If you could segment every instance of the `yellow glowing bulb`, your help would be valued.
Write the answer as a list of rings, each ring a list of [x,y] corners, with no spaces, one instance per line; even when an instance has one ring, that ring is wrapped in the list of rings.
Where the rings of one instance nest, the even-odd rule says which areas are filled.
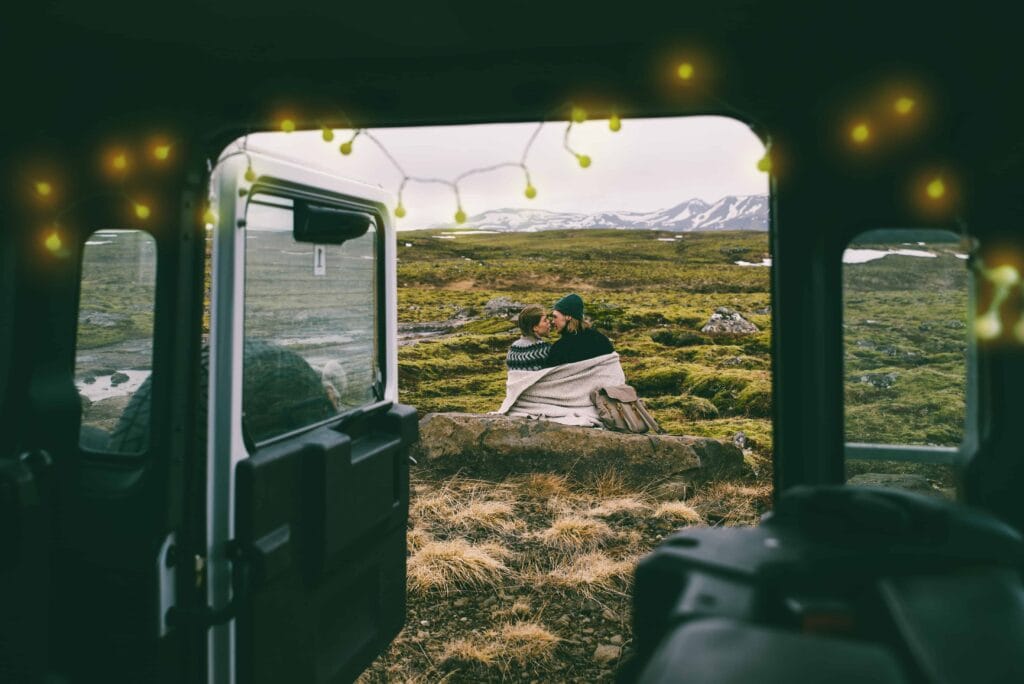
[[[296,123],[291,119],[287,118],[282,120],[280,126],[281,130],[287,133],[295,132],[296,127]]]
[[[168,160],[171,148],[170,145],[158,145],[153,148],[153,155],[156,160],[161,161]]]
[[[771,173],[772,169],[772,161],[770,155],[766,152],[758,161],[756,166],[759,171],[766,173]]]
[[[62,247],[62,241],[58,233],[55,230],[48,235],[45,241],[45,245],[48,250],[52,252],[58,252]]]
[[[329,128],[325,126],[322,131],[322,139],[326,142],[332,142],[334,139],[334,132]]]
[[[405,217],[407,212],[403,205],[400,203],[395,207],[394,213],[397,218],[401,218]]]
[[[609,129],[614,132],[618,132],[621,128],[621,121],[619,115],[612,115],[609,120]]]
[[[571,115],[572,121],[575,123],[583,123],[586,119],[586,113],[584,109],[579,107],[573,107]]]
[[[353,146],[351,141],[346,141],[340,145],[339,150],[342,155],[348,155],[352,153]]]
[[[941,178],[935,178],[926,185],[926,192],[929,198],[936,200],[940,199],[946,194],[946,188],[944,182]]]
[[[216,224],[218,220],[218,217],[215,211],[210,207],[206,209],[203,215],[203,219],[204,223],[209,224]]]
[[[587,155],[577,155],[578,162],[581,168],[588,168],[591,164],[591,158]]]
[[[532,199],[536,197],[537,193],[536,188],[532,184],[528,184],[525,189],[524,194],[528,199]]]
[[[464,211],[460,207],[455,214],[454,218],[457,224],[461,224],[465,222],[467,217]]]
[[[861,144],[866,143],[870,137],[870,130],[868,125],[862,122],[855,125],[850,132],[851,139],[856,143]]]
[[[903,96],[896,99],[893,105],[896,112],[901,115],[908,115],[914,108],[916,103],[912,98]]]
[[[144,220],[149,218],[151,214],[151,211],[149,207],[143,204],[136,203],[134,206],[134,210],[135,214],[139,219]]]
[[[128,161],[126,155],[123,153],[118,153],[112,158],[111,163],[115,170],[122,171],[126,169],[128,165]]]
[[[1016,268],[1007,264],[992,269],[987,272],[987,277],[992,283],[998,287],[1005,288],[1011,287],[1020,281],[1020,275]]]
[[[256,180],[257,176],[254,170],[249,163],[244,174],[244,179],[249,182],[253,182]]]
[[[1002,331],[1002,325],[997,311],[992,311],[976,318],[974,327],[975,333],[979,339],[986,340],[990,340],[999,336]]]
[[[51,195],[53,190],[52,186],[49,182],[43,181],[39,181],[35,183],[35,189],[38,195],[42,197],[47,197]]]
[[[684,81],[689,80],[694,76],[694,68],[692,64],[688,62],[684,62],[678,65],[677,72],[678,77]]]

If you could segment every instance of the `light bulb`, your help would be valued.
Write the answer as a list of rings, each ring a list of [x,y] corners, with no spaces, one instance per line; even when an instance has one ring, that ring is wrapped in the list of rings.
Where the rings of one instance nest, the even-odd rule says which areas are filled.
[[[54,231],[49,234],[45,240],[45,245],[48,250],[55,253],[61,249],[62,245],[62,241],[59,234],[55,231]]]
[[[346,141],[340,145],[339,150],[342,155],[348,155],[352,153],[353,146],[351,141]]]
[[[1013,287],[1020,279],[1020,275],[1016,268],[1008,264],[1004,264],[987,271],[987,277],[996,286],[1002,288]]]
[[[166,161],[169,157],[171,149],[170,145],[163,144],[154,146],[152,153],[155,159],[159,161]]]
[[[296,123],[291,119],[287,118],[282,120],[280,126],[281,130],[287,133],[295,132],[296,127]]]
[[[51,195],[53,190],[52,186],[49,182],[45,181],[37,181],[35,184],[35,189],[37,194],[42,197],[47,197]]]
[[[573,122],[578,124],[583,123],[586,119],[586,113],[584,109],[580,107],[572,107],[571,117]]]
[[[907,115],[912,111],[916,103],[911,97],[903,96],[896,99],[893,105],[896,112],[901,115]]]
[[[257,176],[251,164],[248,164],[246,170],[244,174],[244,179],[249,182],[253,182],[256,180]]]
[[[528,199],[532,199],[536,197],[537,193],[536,188],[532,184],[528,184],[525,189],[524,194]]]
[[[621,121],[619,115],[612,115],[609,120],[609,129],[614,132],[618,132],[621,128]]]
[[[870,129],[867,123],[862,122],[853,126],[850,131],[850,136],[853,141],[858,144],[866,143],[869,139],[871,134]]]
[[[151,211],[149,207],[145,205],[137,202],[134,206],[134,212],[137,218],[144,220],[148,219],[151,215]]]
[[[217,213],[211,208],[213,207],[208,207],[203,215],[203,219],[204,223],[209,224],[216,224],[218,220]]]
[[[405,217],[407,212],[403,205],[400,203],[395,207],[394,213],[397,218],[401,218]]]
[[[756,166],[759,171],[766,173],[771,173],[772,169],[772,161],[770,155],[766,152],[758,161]]]
[[[334,139],[334,131],[327,127],[325,125],[322,130],[322,139],[326,142],[332,142]]]
[[[977,337],[983,340],[991,340],[999,336],[1002,331],[1002,325],[997,311],[991,311],[976,318],[974,326]]]
[[[929,198],[935,200],[941,199],[946,194],[946,188],[944,182],[941,178],[935,178],[926,185],[926,192]]]
[[[591,158],[587,155],[577,155],[578,162],[581,168],[588,168],[591,164]]]
[[[680,79],[686,81],[691,79],[694,74],[694,68],[692,64],[688,62],[682,62],[677,69],[677,74]]]
[[[467,217],[464,211],[460,207],[455,214],[454,218],[457,224],[461,224],[465,222]]]

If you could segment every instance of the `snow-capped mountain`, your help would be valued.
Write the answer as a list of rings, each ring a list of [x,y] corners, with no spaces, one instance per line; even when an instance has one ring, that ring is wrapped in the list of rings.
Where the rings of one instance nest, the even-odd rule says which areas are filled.
[[[679,232],[725,230],[768,230],[768,197],[764,195],[734,196],[729,195],[711,204],[695,197],[670,208],[649,212],[621,211],[606,211],[591,213],[558,212],[527,209],[502,209],[489,211],[469,217],[459,228],[507,232],[531,232],[560,229],[614,228],[623,229],[656,230]],[[436,228],[451,228],[452,224],[430,226]]]

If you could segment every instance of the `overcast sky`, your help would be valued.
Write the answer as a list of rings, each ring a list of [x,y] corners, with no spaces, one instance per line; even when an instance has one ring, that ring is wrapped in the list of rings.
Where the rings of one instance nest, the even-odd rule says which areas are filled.
[[[653,119],[625,119],[619,132],[611,132],[606,121],[589,121],[572,127],[569,143],[577,152],[591,156],[592,165],[584,170],[563,147],[566,122],[544,123],[525,160],[538,195],[532,201],[524,196],[525,180],[520,168],[505,168],[467,178],[459,184],[463,207],[468,217],[495,208],[524,208],[579,212],[630,210],[647,211],[662,209],[695,197],[711,202],[727,195],[768,194],[768,177],[755,168],[764,151],[761,142],[744,124],[721,116]],[[519,160],[538,123],[369,129],[409,175],[451,180],[468,170]],[[249,136],[248,147],[317,166],[345,177],[380,186],[395,195],[403,176],[373,142],[364,136],[357,137],[350,156],[339,154],[339,144],[350,137],[350,131],[336,131],[333,143],[324,142],[320,132],[265,133]],[[396,223],[400,230],[453,222],[456,207],[453,192],[444,185],[409,182],[402,195],[407,215]]]

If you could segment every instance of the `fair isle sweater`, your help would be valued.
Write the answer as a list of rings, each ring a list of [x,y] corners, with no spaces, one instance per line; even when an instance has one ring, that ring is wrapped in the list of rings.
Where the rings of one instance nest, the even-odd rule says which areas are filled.
[[[524,336],[514,342],[509,348],[506,359],[506,363],[509,370],[539,370],[545,367],[546,360],[550,352],[551,346],[548,342]]]

